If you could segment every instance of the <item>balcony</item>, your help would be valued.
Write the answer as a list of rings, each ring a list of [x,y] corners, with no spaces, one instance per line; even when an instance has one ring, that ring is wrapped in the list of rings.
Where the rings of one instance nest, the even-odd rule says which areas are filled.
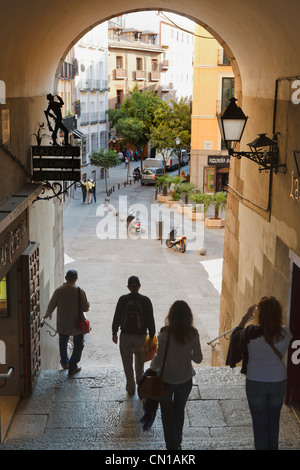
[[[90,124],[97,124],[99,119],[98,117],[98,113],[96,112],[91,112],[90,115]]]
[[[126,79],[126,70],[122,68],[118,68],[116,69],[115,70],[115,79],[118,80]]]
[[[146,71],[140,70],[136,70],[135,73],[135,80],[140,81],[146,80]]]
[[[81,113],[80,124],[81,125],[88,125],[90,121],[90,118],[89,113]]]
[[[150,81],[159,81],[160,79],[160,74],[161,76],[160,72],[156,71],[152,71],[151,73],[150,71]]]
[[[163,71],[168,70],[169,68],[169,60],[163,60],[161,63],[161,67]]]
[[[170,92],[174,90],[174,86],[173,83],[166,83],[161,85],[161,91],[164,92]]]

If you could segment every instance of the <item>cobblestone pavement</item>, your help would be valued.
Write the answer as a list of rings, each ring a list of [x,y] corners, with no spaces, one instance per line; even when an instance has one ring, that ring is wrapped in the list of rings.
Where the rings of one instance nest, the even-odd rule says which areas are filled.
[[[129,397],[124,387],[124,378],[122,370],[101,369],[83,371],[69,379],[66,371],[43,371],[33,394],[29,399],[22,400],[5,442],[0,446],[0,450],[100,450],[129,451],[142,450],[161,451],[165,449],[159,409],[152,429],[144,433],[141,429],[139,421],[143,413],[142,402],[136,395]],[[197,367],[193,388],[186,406],[186,415],[184,428],[183,451],[190,452],[200,450],[253,450],[253,441],[251,420],[245,395],[244,378],[238,369]],[[300,428],[289,409],[285,405],[281,415],[280,449],[300,449]]]

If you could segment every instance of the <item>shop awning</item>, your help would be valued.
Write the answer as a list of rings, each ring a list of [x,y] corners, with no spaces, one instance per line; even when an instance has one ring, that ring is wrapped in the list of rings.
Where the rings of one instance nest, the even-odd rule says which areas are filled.
[[[84,134],[80,131],[76,129],[74,130],[73,131],[73,135],[74,139],[79,139],[81,140],[84,136]]]
[[[29,184],[21,190],[14,194],[8,199],[0,206],[0,234],[20,215],[36,198],[40,194],[42,190],[42,184]]]

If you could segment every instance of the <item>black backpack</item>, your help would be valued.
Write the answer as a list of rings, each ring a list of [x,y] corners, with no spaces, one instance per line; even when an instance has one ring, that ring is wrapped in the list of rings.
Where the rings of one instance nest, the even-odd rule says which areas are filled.
[[[136,299],[130,299],[127,303],[123,314],[122,319],[121,325],[122,331],[128,334],[139,334],[143,330],[144,326],[143,315],[141,306],[140,302]]]

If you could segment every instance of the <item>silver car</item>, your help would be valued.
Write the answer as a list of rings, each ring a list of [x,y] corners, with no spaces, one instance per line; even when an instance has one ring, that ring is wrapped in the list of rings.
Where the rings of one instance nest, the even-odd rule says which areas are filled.
[[[141,174],[141,178],[140,180],[142,185],[149,184],[155,184],[156,182],[156,178],[163,175],[164,174],[164,170],[161,168],[156,168],[148,167],[143,170]]]

